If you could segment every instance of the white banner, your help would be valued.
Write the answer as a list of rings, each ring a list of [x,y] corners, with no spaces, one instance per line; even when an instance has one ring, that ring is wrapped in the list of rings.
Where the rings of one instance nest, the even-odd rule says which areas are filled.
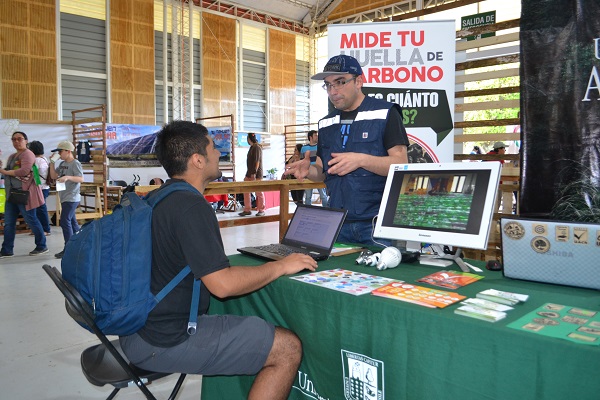
[[[454,128],[455,48],[455,22],[451,20],[438,21],[392,22],[357,24],[337,24],[328,26],[328,52],[330,57],[340,54],[345,54],[355,57],[362,67],[365,80],[363,92],[367,95],[399,104],[403,110],[403,121],[407,131],[411,145],[409,149],[409,162],[453,162]]]

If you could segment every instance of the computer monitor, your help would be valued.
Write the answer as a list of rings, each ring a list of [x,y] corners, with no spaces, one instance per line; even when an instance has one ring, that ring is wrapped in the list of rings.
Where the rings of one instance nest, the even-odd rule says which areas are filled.
[[[501,164],[497,162],[458,162],[449,163],[394,164],[390,167],[374,232],[375,237],[421,243],[454,246],[458,248],[452,259],[464,270],[468,270],[459,257],[461,248],[486,249],[493,214],[500,175]]]

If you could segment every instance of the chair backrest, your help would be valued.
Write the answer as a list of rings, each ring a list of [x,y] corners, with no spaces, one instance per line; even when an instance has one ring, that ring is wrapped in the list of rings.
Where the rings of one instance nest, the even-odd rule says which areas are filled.
[[[77,322],[86,323],[89,321],[94,324],[93,310],[91,308],[84,300],[75,288],[66,281],[56,267],[52,267],[47,264],[42,267],[49,276],[65,298],[65,306],[69,315]]]
[[[48,265],[43,265],[42,269],[46,272],[63,295],[66,301],[66,306],[68,314],[78,322],[83,322],[92,329],[94,333],[122,368],[148,399],[155,399],[155,397],[151,394],[142,380],[106,336],[102,332],[95,323],[93,311],[76,289],[63,278],[61,272],[55,267]]]

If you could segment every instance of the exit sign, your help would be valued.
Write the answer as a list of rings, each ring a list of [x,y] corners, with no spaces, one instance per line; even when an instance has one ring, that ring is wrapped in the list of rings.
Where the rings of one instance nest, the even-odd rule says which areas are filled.
[[[496,10],[488,12],[470,15],[461,17],[461,30],[470,29],[477,27],[488,25],[496,24]],[[474,40],[482,38],[495,36],[495,32],[491,32],[489,33],[481,34],[467,37],[467,40]]]

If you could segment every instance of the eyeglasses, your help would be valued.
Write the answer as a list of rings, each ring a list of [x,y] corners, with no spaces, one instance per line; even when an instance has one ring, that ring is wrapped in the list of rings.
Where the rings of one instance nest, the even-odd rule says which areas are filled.
[[[21,137],[19,138],[12,138],[10,139],[14,142],[20,142],[25,140],[25,139]]]
[[[356,75],[352,78],[347,80],[343,79],[337,80],[335,82],[331,83],[326,82],[321,86],[324,90],[328,91],[332,89],[339,89],[345,85],[353,80],[356,80]]]

